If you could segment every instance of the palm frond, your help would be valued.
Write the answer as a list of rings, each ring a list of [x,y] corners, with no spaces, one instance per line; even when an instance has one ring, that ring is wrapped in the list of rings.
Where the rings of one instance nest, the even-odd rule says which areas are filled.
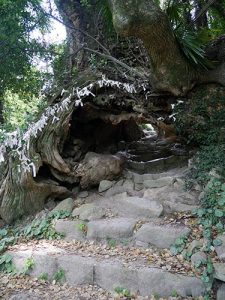
[[[212,62],[211,62],[206,58],[204,49],[203,48],[203,42],[200,36],[198,36],[195,32],[187,30],[177,30],[174,32],[177,40],[180,46],[181,50],[188,60],[191,63],[195,66],[201,68],[208,69],[212,67]]]
[[[196,31],[194,27],[192,27],[184,20],[184,16],[187,11],[191,11],[192,7],[189,1],[185,2],[178,0],[167,0],[164,4],[163,9],[166,13],[169,19],[176,38],[182,52],[187,59],[191,63],[196,67],[205,68],[203,69],[208,69],[212,67],[212,63],[206,58],[204,50],[204,45],[210,40],[210,36],[206,30]]]

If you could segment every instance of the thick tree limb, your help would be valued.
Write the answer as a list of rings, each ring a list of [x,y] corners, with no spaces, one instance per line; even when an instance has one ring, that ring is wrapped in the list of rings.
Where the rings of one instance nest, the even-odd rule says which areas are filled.
[[[168,19],[166,15],[153,0],[131,0],[127,1],[109,0],[113,17],[114,27],[118,33],[124,36],[133,36],[141,39],[148,52],[151,65],[152,77],[152,85],[158,90],[169,91],[176,95],[184,94],[193,87],[199,78],[199,74],[188,62],[181,52],[172,30]]]
[[[191,65],[181,51],[178,43],[174,35],[168,19],[165,13],[159,7],[154,0],[130,0],[126,1],[114,0],[108,0],[110,5],[113,16],[114,27],[118,33],[124,36],[133,36],[141,39],[146,47],[150,59],[151,67],[151,73],[152,77],[150,80],[155,89],[161,91],[167,91],[175,95],[185,95],[196,84],[214,82],[225,85],[225,66],[221,65],[213,70],[208,71],[203,71]],[[199,14],[199,16],[213,4],[215,0],[209,0]]]

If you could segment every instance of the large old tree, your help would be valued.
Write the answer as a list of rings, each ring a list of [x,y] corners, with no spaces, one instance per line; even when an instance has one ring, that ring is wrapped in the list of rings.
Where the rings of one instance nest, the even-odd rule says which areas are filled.
[[[8,223],[22,216],[41,210],[48,199],[62,199],[68,196],[73,196],[73,187],[80,184],[82,188],[88,188],[94,182],[87,178],[87,171],[90,167],[86,154],[90,152],[103,153],[116,153],[119,149],[117,143],[121,140],[128,142],[141,138],[141,134],[136,123],[157,123],[158,111],[169,113],[167,99],[150,97],[157,92],[169,93],[174,96],[185,96],[195,85],[214,82],[220,84],[225,84],[225,67],[223,63],[223,51],[224,39],[219,39],[208,47],[209,57],[221,61],[203,70],[194,56],[194,63],[188,57],[174,32],[174,26],[166,12],[161,9],[155,0],[113,0],[105,1],[55,0],[61,19],[66,26],[68,39],[67,63],[63,66],[66,71],[63,81],[55,79],[58,84],[58,90],[49,100],[49,106],[36,123],[30,125],[27,131],[21,135],[17,132],[7,135],[0,146],[0,217]],[[214,6],[215,11],[222,13],[219,1],[209,1],[208,5],[202,6],[199,0],[195,10],[190,16],[187,5],[181,13],[187,25],[193,27],[196,32],[202,27],[207,27],[206,12]],[[190,1],[173,1],[177,4],[186,3]],[[103,73],[112,80],[102,78]],[[112,16],[113,27],[109,29]],[[117,157],[120,165],[122,159]],[[102,175],[108,177],[107,173]]]

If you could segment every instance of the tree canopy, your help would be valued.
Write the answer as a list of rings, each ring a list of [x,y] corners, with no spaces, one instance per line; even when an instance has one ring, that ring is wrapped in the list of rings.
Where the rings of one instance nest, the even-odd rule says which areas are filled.
[[[31,71],[32,62],[35,55],[39,55],[44,54],[47,49],[40,43],[31,36],[35,29],[46,30],[47,26],[47,18],[41,5],[41,1],[37,0],[33,0],[29,1],[25,0],[20,1],[2,0],[0,4],[0,48],[1,52],[0,61],[0,74],[1,90],[3,90],[7,87],[11,89],[16,89],[22,86],[22,84]]]

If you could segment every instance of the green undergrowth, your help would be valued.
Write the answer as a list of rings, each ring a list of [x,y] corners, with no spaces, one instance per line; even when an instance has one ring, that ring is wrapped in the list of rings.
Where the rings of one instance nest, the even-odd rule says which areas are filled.
[[[224,222],[225,218],[225,179],[221,172],[217,172],[216,169],[210,169],[213,164],[212,162],[204,161],[205,157],[205,153],[200,153],[198,163],[194,165],[195,169],[194,173],[196,177],[194,178],[189,174],[190,177],[187,178],[187,184],[190,188],[190,178],[192,183],[195,181],[202,186],[202,191],[200,195],[200,207],[194,210],[193,214],[197,219],[197,225],[202,232],[203,246],[197,248],[192,252],[188,252],[188,236],[179,237],[171,247],[171,252],[173,255],[182,254],[186,260],[190,261],[192,254],[201,249],[206,255],[207,259],[202,261],[198,261],[194,266],[196,270],[200,275],[200,277],[206,289],[205,300],[210,299],[214,280],[214,271],[213,264],[210,258],[215,255],[214,251],[216,246],[220,246],[222,242],[219,236],[225,232],[225,226]]]
[[[53,280],[54,282],[58,282],[59,283],[64,281],[65,279],[65,270],[61,268],[60,269],[56,271],[53,275]]]
[[[201,274],[201,279],[205,286],[206,290],[205,300],[211,299],[210,294],[213,286],[214,278],[214,268],[211,259],[211,255],[213,254],[215,246],[220,246],[223,242],[217,237],[224,232],[225,204],[225,184],[223,170],[221,167],[224,162],[219,154],[222,151],[222,147],[220,148],[211,146],[206,149],[200,150],[194,164],[195,169],[191,171],[187,180],[187,185],[188,187],[192,186],[195,181],[203,187],[200,199],[200,208],[196,209],[193,214],[197,219],[198,226],[201,226],[203,233],[204,245],[203,250],[206,255],[207,259],[206,261],[199,261],[195,266],[196,270]],[[191,256],[191,253],[187,253],[186,258],[190,260]],[[216,171],[216,169],[211,168],[220,166],[217,170],[221,170],[221,172]],[[211,155],[210,153],[210,149],[212,149]],[[214,152],[218,154],[214,156]]]
[[[175,106],[175,110],[174,113],[176,117],[175,126],[178,134],[186,139],[187,143],[194,145],[199,147],[204,146],[216,145],[225,143],[225,95],[225,89],[222,87],[217,87],[213,85],[208,85],[210,86],[199,87],[194,90],[184,101],[178,101],[179,104]]]
[[[118,295],[126,299],[131,299],[132,297],[130,291],[128,289],[121,287],[116,287],[114,290]]]
[[[212,177],[214,173],[217,173],[221,178],[222,181],[225,176],[225,144],[210,144],[212,145],[201,146],[195,155],[192,160],[192,164],[186,178],[186,188],[189,189],[198,184],[204,188]]]
[[[15,272],[12,262],[12,258],[10,254],[6,253],[7,248],[20,242],[34,239],[38,240],[43,239],[53,240],[62,238],[62,234],[58,233],[54,228],[53,221],[57,219],[63,219],[69,217],[70,213],[63,211],[57,211],[55,212],[50,212],[47,216],[40,219],[36,219],[27,225],[23,227],[15,226],[8,226],[0,230],[0,272],[12,273]],[[32,260],[28,261],[25,267],[25,273],[30,269],[32,265]]]
[[[203,261],[199,261],[195,266],[206,288],[206,292],[205,299],[210,299],[210,292],[213,286],[214,270],[211,258],[214,254],[215,246],[220,246],[222,242],[219,237],[225,230],[224,219],[225,221],[225,97],[224,88],[212,86],[205,88],[200,88],[192,94],[187,102],[182,103],[176,107],[176,126],[178,134],[185,138],[188,144],[194,146],[195,152],[186,179],[186,187],[188,190],[193,188],[200,187],[202,191],[199,198],[200,204],[200,208],[196,209],[193,214],[197,219],[197,224],[201,230],[204,243],[201,249],[206,255],[207,259]],[[193,253],[188,253],[188,237],[183,237],[176,241],[171,248],[171,252],[175,255],[179,253],[183,254],[188,261]]]

